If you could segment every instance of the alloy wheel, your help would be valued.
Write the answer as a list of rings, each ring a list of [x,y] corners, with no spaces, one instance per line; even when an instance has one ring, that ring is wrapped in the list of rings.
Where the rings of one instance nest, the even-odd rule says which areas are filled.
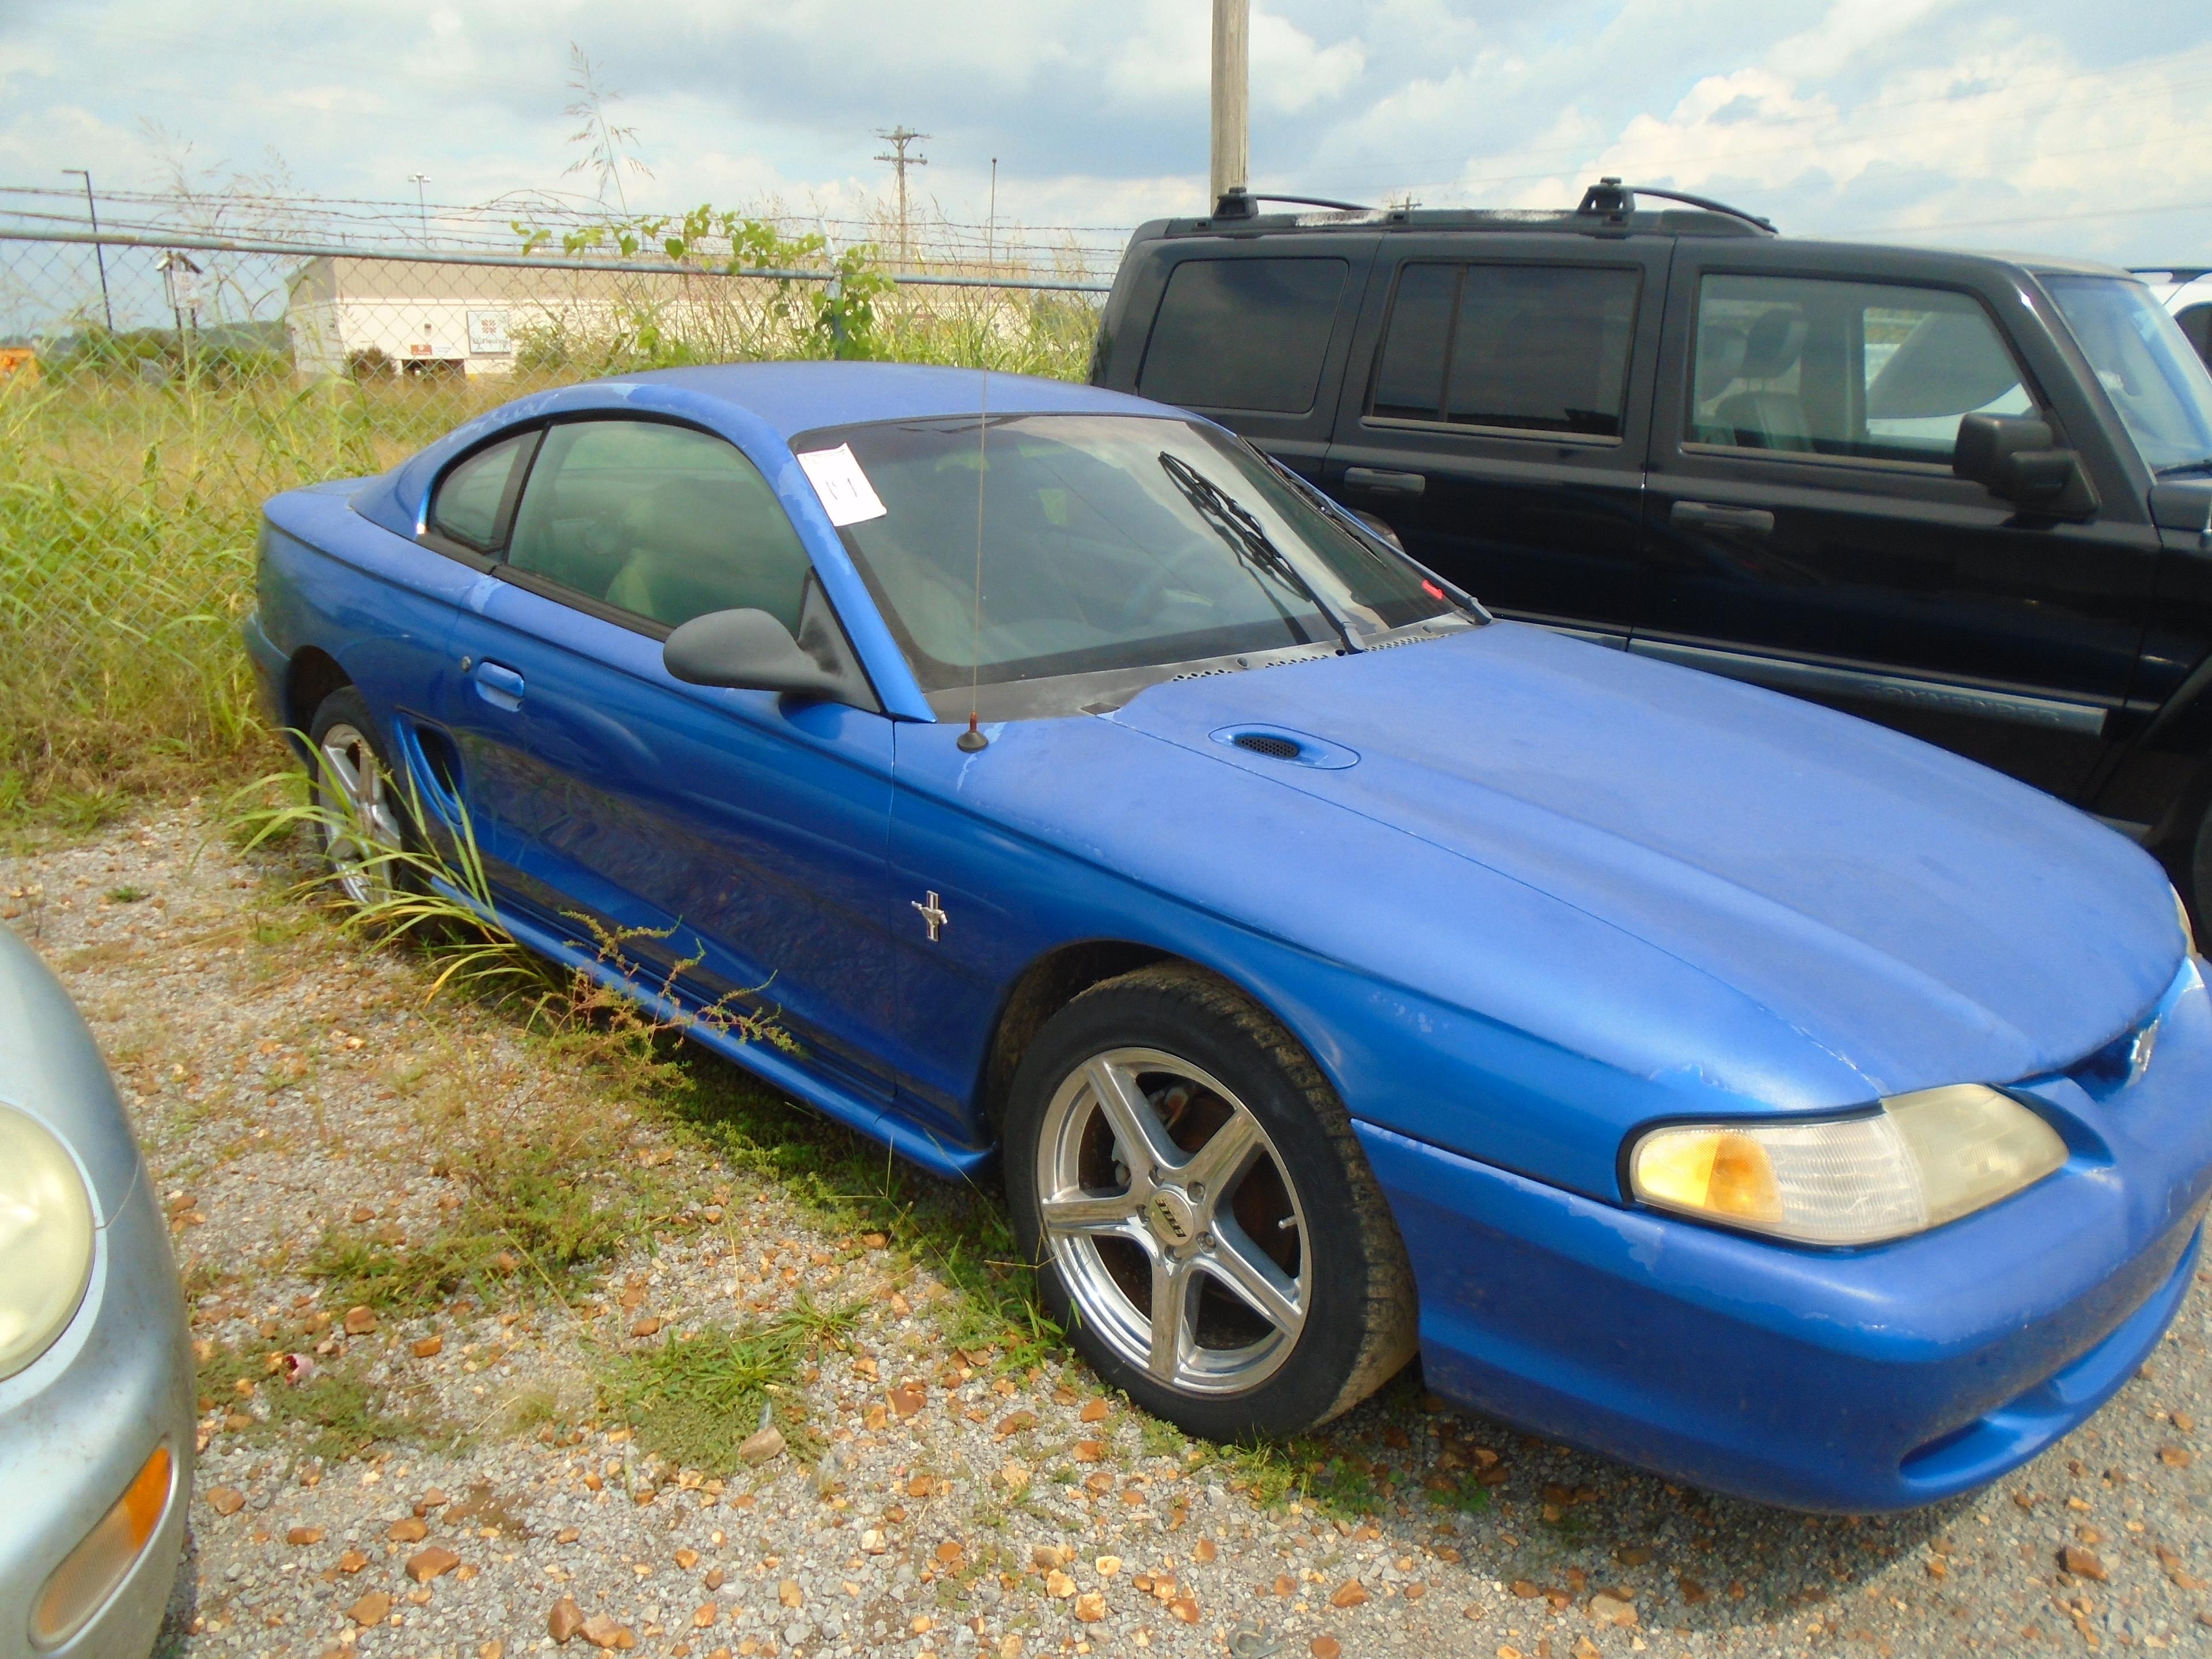
[[[392,778],[365,735],[350,724],[337,723],[325,731],[319,745],[326,811],[321,819],[325,850],[343,893],[356,905],[369,907],[388,896],[392,887],[386,866],[403,846],[403,830]]]
[[[1092,1057],[1063,1079],[1046,1109],[1037,1146],[1037,1191],[1044,1241],[1077,1313],[1120,1357],[1181,1393],[1217,1395],[1242,1393],[1263,1382],[1289,1358],[1310,1307],[1312,1273],[1306,1218],[1279,1154],[1255,1115],[1226,1087],[1189,1062],[1157,1049],[1123,1047]]]

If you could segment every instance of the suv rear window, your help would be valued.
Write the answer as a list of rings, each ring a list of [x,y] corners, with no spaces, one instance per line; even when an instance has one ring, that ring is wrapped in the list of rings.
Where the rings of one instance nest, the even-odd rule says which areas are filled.
[[[1413,263],[1403,268],[1379,362],[1371,411],[1377,416],[1506,429],[1619,436],[1641,276],[1635,270],[1602,267]]]
[[[1312,408],[1348,267],[1345,260],[1322,258],[1190,259],[1176,265],[1158,309],[1137,386],[1143,396],[1180,405],[1298,414]]]

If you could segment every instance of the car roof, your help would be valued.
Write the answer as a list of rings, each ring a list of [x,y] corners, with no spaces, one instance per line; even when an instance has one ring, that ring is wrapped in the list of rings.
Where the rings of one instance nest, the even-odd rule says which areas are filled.
[[[866,362],[800,362],[748,363],[666,369],[616,377],[599,385],[659,384],[750,411],[786,440],[815,428],[877,421],[996,413],[1054,413],[1181,414],[1150,400],[1061,380],[994,371]]]

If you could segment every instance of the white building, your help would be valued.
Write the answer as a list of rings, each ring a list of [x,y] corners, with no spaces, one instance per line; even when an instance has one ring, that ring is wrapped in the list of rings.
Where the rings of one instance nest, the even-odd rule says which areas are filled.
[[[653,317],[667,328],[680,319],[696,326],[728,306],[735,283],[729,278],[706,275],[608,272],[471,264],[428,258],[415,260],[323,255],[308,260],[291,280],[286,319],[298,373],[312,376],[369,372],[477,375],[512,372],[518,346],[535,337],[600,340]]]

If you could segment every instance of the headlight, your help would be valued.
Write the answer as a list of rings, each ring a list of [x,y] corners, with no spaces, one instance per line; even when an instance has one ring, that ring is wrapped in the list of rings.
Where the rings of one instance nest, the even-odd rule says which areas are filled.
[[[94,1245],[92,1203],[74,1160],[50,1131],[21,1111],[0,1105],[0,1380],[23,1370],[50,1346],[74,1315],[88,1283]]]
[[[1892,1097],[1874,1115],[1819,1121],[1751,1121],[1662,1127],[1639,1139],[1629,1160],[1633,1195],[1655,1206],[1802,1243],[1826,1245],[1867,1244],[1925,1231],[1985,1206],[2051,1174],[2067,1160],[2063,1142],[2043,1119],[1995,1089],[1963,1084]]]

